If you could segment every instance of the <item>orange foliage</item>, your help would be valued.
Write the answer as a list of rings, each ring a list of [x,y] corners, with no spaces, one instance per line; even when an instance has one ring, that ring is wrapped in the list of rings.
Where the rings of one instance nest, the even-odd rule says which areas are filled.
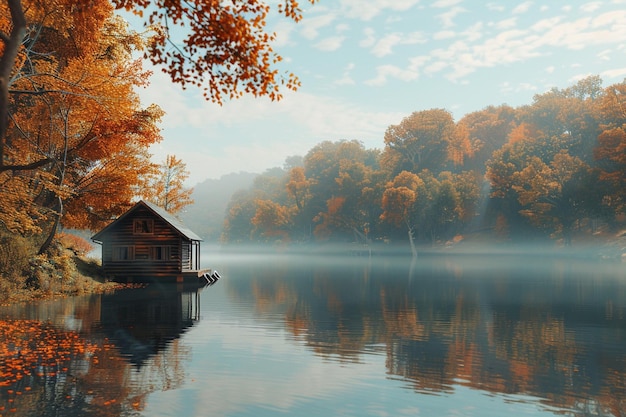
[[[20,48],[10,87],[11,124],[6,136],[0,137],[0,182],[14,190],[10,199],[0,201],[0,219],[10,230],[22,233],[38,233],[45,221],[69,213],[62,221],[66,226],[80,228],[97,228],[127,209],[136,189],[143,187],[141,176],[150,166],[147,147],[161,139],[160,132],[156,125],[163,113],[157,106],[142,109],[135,88],[146,84],[149,73],[142,70],[141,63],[132,59],[132,52],[142,46],[140,37],[128,31],[126,22],[113,15],[114,9],[107,0],[91,1],[89,8],[70,0],[51,3],[33,0],[27,4],[25,15],[29,30],[40,35],[29,40],[27,48]],[[9,14],[0,16],[0,28],[10,27]]]
[[[140,192],[141,197],[156,204],[171,213],[178,213],[185,207],[193,203],[191,196],[193,192],[193,188],[186,188],[184,183],[189,175],[185,163],[174,155],[167,155],[166,159],[160,166],[156,166],[154,170],[147,175],[147,184]]]
[[[266,238],[271,237],[278,237],[282,239],[288,239],[288,234],[286,230],[292,220],[288,209],[287,208],[269,200],[256,200],[255,203],[257,208],[254,217],[252,217],[251,222],[255,227],[255,231],[261,236]]]
[[[538,137],[540,133],[535,127],[527,123],[521,123],[520,125],[513,128],[509,134],[508,138],[508,142],[511,144],[526,140],[532,140]]]
[[[289,181],[286,186],[286,189],[288,193],[295,201],[297,209],[301,211],[304,208],[305,202],[309,196],[310,192],[311,181],[307,179],[303,167],[294,167],[289,172]]]
[[[2,320],[0,324],[0,386],[12,386],[24,378],[29,376],[52,377],[60,373],[66,373],[67,369],[61,366],[72,357],[81,356],[89,357],[99,350],[97,346],[81,339],[77,333],[59,331],[38,321],[22,320]]]
[[[77,235],[73,234],[64,233],[60,233],[57,237],[64,247],[73,251],[78,255],[82,256],[87,254],[93,249],[93,245],[89,242],[83,238]]]
[[[112,0],[116,8],[132,11],[140,17],[147,16],[143,21],[155,31],[148,44],[148,48],[144,56],[161,67],[163,72],[169,75],[173,81],[185,87],[189,85],[203,88],[206,98],[220,104],[227,98],[241,97],[244,93],[256,96],[266,96],[273,100],[282,99],[281,86],[294,91],[301,83],[293,73],[279,73],[275,67],[282,59],[270,46],[277,36],[264,30],[270,6],[261,0],[234,0],[227,3],[211,1],[176,2],[160,2],[156,8],[151,0]],[[297,23],[303,17],[297,0],[284,0],[277,7],[278,12]],[[183,33],[183,39],[174,46],[170,36],[174,30]]]

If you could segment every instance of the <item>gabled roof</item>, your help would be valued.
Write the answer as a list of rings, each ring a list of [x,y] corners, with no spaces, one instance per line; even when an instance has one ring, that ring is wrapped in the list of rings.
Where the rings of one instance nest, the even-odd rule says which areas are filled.
[[[128,216],[133,212],[140,207],[145,207],[158,217],[167,223],[181,235],[190,240],[201,241],[202,239],[192,231],[173,215],[162,208],[147,201],[141,200],[135,204],[135,205],[122,215],[97,233],[91,238],[94,242],[99,242],[102,235],[115,224]]]

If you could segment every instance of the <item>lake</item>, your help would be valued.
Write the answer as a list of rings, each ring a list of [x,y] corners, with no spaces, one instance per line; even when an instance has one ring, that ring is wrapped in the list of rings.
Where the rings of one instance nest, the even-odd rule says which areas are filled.
[[[492,254],[422,256],[413,261],[401,256],[345,257],[336,256],[261,254],[217,255],[208,263],[223,276],[216,284],[201,289],[156,285],[104,295],[95,295],[0,308],[0,416],[355,416],[626,416],[626,263],[500,252]]]

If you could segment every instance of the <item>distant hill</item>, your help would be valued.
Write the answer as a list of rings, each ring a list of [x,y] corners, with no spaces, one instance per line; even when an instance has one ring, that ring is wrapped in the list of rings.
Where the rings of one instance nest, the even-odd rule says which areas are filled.
[[[203,238],[207,242],[218,242],[222,231],[225,214],[228,204],[233,194],[240,190],[249,188],[258,174],[245,172],[226,174],[218,179],[208,179],[194,186],[194,191],[192,195],[195,203],[185,208],[183,212],[179,214],[180,219],[192,230]]]

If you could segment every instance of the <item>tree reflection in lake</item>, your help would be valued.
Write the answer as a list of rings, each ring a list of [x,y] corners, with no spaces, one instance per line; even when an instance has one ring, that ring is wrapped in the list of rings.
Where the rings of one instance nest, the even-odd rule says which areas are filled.
[[[20,305],[0,308],[0,357],[0,417],[5,411],[17,416],[73,416],[96,415],[109,416],[132,415],[144,408],[147,393],[178,388],[184,382],[184,371],[182,363],[188,355],[188,349],[179,341],[180,335],[199,319],[198,290],[184,292],[174,286],[154,287],[122,291],[115,294],[99,295],[43,302],[36,305]]]
[[[355,260],[339,266],[332,265],[333,259],[308,261],[300,258],[297,268],[276,268],[273,262],[264,270],[256,264],[235,274],[251,278],[227,282],[232,296],[255,305],[258,314],[272,316],[281,310],[286,329],[320,356],[343,363],[358,362],[369,352],[384,350],[388,377],[405,381],[418,393],[451,393],[460,385],[503,395],[530,395],[541,399],[541,403],[577,415],[606,415],[621,416],[626,414],[626,281],[626,265],[531,257],[504,256],[497,260],[490,257],[446,257],[419,258],[412,264],[397,258],[362,263],[355,268]]]

